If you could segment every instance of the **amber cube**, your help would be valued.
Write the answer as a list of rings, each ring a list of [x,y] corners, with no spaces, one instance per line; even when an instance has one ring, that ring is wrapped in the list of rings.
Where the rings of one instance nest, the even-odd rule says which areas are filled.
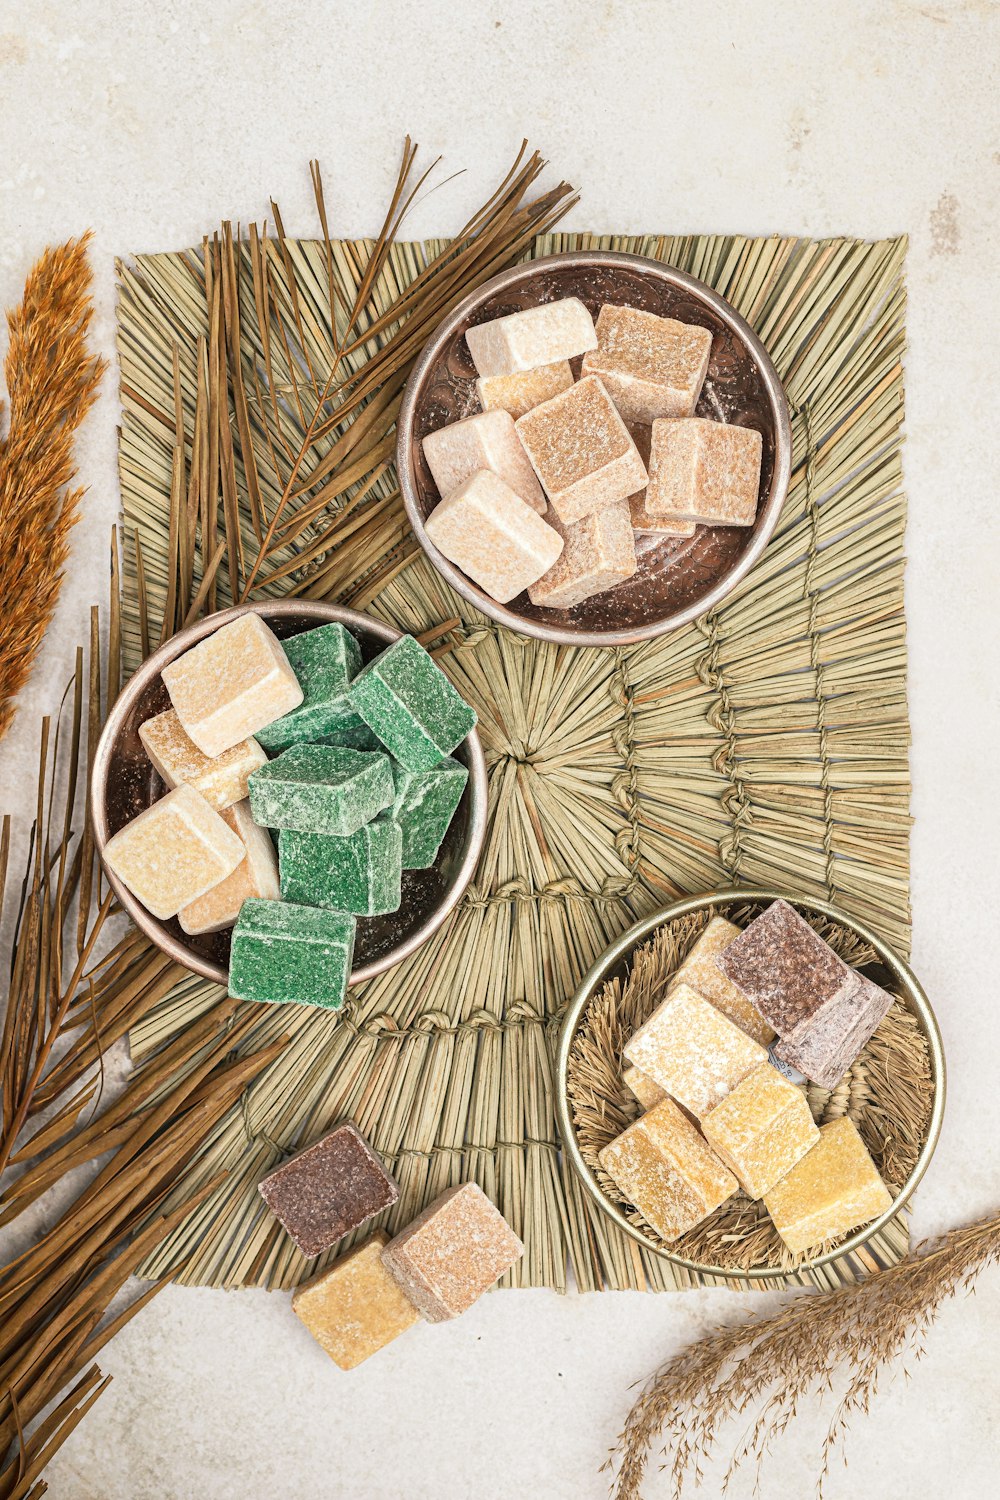
[[[515,423],[516,430],[556,514],[565,523],[576,522],[597,507],[623,501],[646,484],[647,473],[634,442],[601,382],[590,376],[525,414]]]
[[[624,1069],[622,1078],[625,1085],[637,1100],[643,1110],[648,1110],[660,1102],[665,1096],[664,1091],[637,1067],[629,1066]]]
[[[720,916],[712,918],[672,978],[671,985],[686,983],[705,998],[758,1043],[767,1047],[776,1034],[739,988],[725,976],[717,963],[718,955],[740,934],[740,928]]]
[[[893,1200],[853,1122],[845,1116],[820,1127],[818,1142],[762,1199],[785,1245],[799,1255],[866,1224],[889,1209]]]
[[[461,1315],[519,1259],[525,1249],[504,1218],[475,1183],[466,1183],[447,1190],[435,1200],[383,1250],[384,1264],[426,1320],[435,1324]]]
[[[767,1061],[767,1052],[687,984],[677,985],[624,1047],[624,1056],[699,1119],[719,1103],[747,1074]]]
[[[702,1125],[706,1139],[721,1159],[735,1174],[750,1197],[758,1199],[771,1189],[820,1139],[805,1094],[769,1064],[756,1069],[742,1080],[723,1101],[704,1117]]]
[[[421,1319],[383,1263],[381,1254],[390,1237],[383,1231],[378,1231],[313,1279],[299,1287],[292,1296],[292,1308],[327,1354],[343,1370],[352,1370]]]
[[[737,1190],[737,1181],[671,1099],[663,1099],[639,1118],[599,1153],[600,1164],[623,1194],[664,1241],[673,1241],[712,1213]]]
[[[596,325],[598,348],[584,355],[582,371],[600,377],[625,421],[652,423],[655,419],[690,416],[694,411],[708,368],[712,343],[712,331],[698,325],[689,324],[630,307],[607,304],[601,308]]]
[[[762,436],[757,430],[693,417],[653,422],[646,504],[649,513],[671,521],[682,520],[711,525],[752,526],[758,505],[762,449]]]
[[[257,1184],[260,1194],[299,1249],[308,1256],[318,1255],[377,1213],[395,1203],[399,1195],[397,1185],[354,1124],[348,1121],[280,1166]]]
[[[567,359],[533,369],[483,378],[477,380],[477,391],[483,410],[503,409],[515,420],[538,405],[570,387],[574,383],[571,367]]]

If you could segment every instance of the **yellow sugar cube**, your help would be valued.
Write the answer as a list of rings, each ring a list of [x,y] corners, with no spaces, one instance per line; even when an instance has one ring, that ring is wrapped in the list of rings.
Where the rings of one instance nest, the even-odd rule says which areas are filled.
[[[299,1287],[293,1295],[292,1308],[320,1345],[341,1369],[352,1370],[420,1320],[420,1316],[383,1263],[382,1252],[390,1237],[383,1231],[378,1231],[309,1282]]]
[[[484,377],[477,381],[477,393],[484,410],[503,409],[515,420],[546,400],[569,388],[574,383],[569,361],[563,360],[530,370],[510,374]]]
[[[274,845],[268,831],[258,826],[252,818],[249,800],[245,800],[221,811],[220,817],[239,836],[245,851],[244,857],[233,872],[201,897],[182,908],[178,914],[179,924],[190,935],[221,930],[236,923],[244,901],[251,897],[275,901],[280,899],[279,873]]]
[[[184,730],[174,709],[170,709],[145,721],[139,728],[139,737],[153,766],[169,789],[186,783],[202,795],[216,811],[220,811],[248,797],[248,776],[267,761],[266,753],[254,738],[245,739],[218,756],[210,758],[202,753]]]
[[[699,1119],[724,1099],[744,1076],[767,1061],[767,1052],[687,984],[677,985],[624,1047],[624,1056]]]
[[[706,1138],[719,1157],[737,1176],[745,1192],[754,1199],[760,1198],[778,1183],[804,1155],[818,1143],[819,1134],[803,1091],[787,1080],[775,1067],[767,1064],[747,1075],[724,1100],[703,1118],[702,1127]]]
[[[845,1116],[820,1127],[818,1142],[762,1199],[785,1245],[794,1253],[802,1253],[866,1224],[889,1209],[893,1200],[853,1122]]]
[[[671,980],[671,987],[684,982],[707,999],[749,1036],[765,1047],[774,1039],[775,1033],[739,988],[728,979],[716,963],[716,957],[740,934],[740,928],[718,915],[710,921]]]
[[[600,1164],[625,1196],[664,1241],[673,1241],[711,1214],[737,1190],[737,1181],[671,1099],[663,1099],[645,1113],[599,1153]]]
[[[661,1101],[665,1096],[664,1091],[638,1068],[633,1066],[625,1068],[622,1075],[624,1084],[630,1091],[644,1110],[648,1110]]]
[[[161,921],[171,917],[230,875],[245,856],[245,848],[239,836],[207,802],[189,786],[182,785],[164,796],[130,822],[109,840],[102,854],[107,868]]]
[[[601,507],[576,522],[567,524],[560,521],[554,513],[550,516],[551,524],[564,543],[560,555],[541,578],[529,586],[528,593],[532,604],[550,608],[570,608],[629,579],[637,572],[635,541],[628,510],[623,501]]]
[[[218,756],[301,704],[304,695],[279,641],[260,616],[251,612],[230,621],[162,669],[162,679],[183,728],[201,752],[210,757]]]

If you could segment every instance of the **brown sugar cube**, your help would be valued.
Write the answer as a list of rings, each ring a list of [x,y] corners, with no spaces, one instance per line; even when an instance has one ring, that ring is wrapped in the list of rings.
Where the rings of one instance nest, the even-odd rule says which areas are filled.
[[[755,519],[758,502],[762,448],[761,434],[756,430],[694,417],[653,422],[646,505],[649,513],[671,520],[686,520],[709,525],[750,526]]]
[[[720,952],[716,961],[723,975],[740,991],[779,1036],[786,1036],[804,1021],[811,1020],[827,1004],[855,985],[857,976],[789,903],[776,899]]]
[[[599,375],[625,421],[651,423],[658,418],[687,417],[693,414],[708,369],[713,337],[709,329],[630,307],[607,304],[601,308],[596,325],[598,348],[584,355],[582,373]]]
[[[665,1098],[645,1113],[599,1153],[599,1163],[625,1196],[663,1240],[671,1242],[709,1216],[737,1190],[737,1181],[671,1100]]]
[[[562,523],[553,513],[549,520],[564,541],[562,552],[550,569],[527,590],[532,604],[551,608],[571,608],[596,594],[604,592],[633,576],[637,570],[635,543],[628,510],[623,501],[594,510],[575,523]]]
[[[427,1321],[434,1323],[454,1318],[464,1312],[520,1258],[525,1247],[477,1184],[467,1183],[451,1188],[437,1198],[383,1250],[384,1264]]]
[[[622,501],[647,483],[647,474],[635,444],[600,380],[589,376],[522,416],[514,426],[556,514],[563,523],[573,523],[598,507]]]
[[[768,1053],[686,983],[676,986],[645,1023],[633,1035],[624,1048],[624,1056],[699,1119],[720,1102],[750,1071],[766,1062]]]
[[[386,1346],[421,1318],[382,1263],[382,1251],[390,1237],[383,1231],[378,1231],[313,1279],[299,1287],[293,1295],[291,1307],[323,1349],[342,1370],[351,1370]]]
[[[854,973],[855,984],[822,1007],[816,1015],[804,1021],[778,1043],[773,1052],[777,1059],[794,1067],[815,1083],[830,1090],[835,1087],[891,1009],[892,996],[864,976]]]
[[[480,378],[475,385],[483,410],[503,409],[515,420],[538,405],[570,387],[573,383],[572,368],[566,359],[536,369]]]
[[[572,358],[597,347],[597,336],[592,316],[579,298],[563,298],[500,317],[469,328],[466,333],[466,341],[479,376],[487,377],[529,370]]]
[[[864,1225],[889,1210],[893,1200],[853,1122],[846,1115],[819,1128],[819,1141],[762,1199],[785,1245],[795,1254],[801,1254]]]
[[[267,755],[255,739],[246,739],[214,758],[206,757],[185,732],[175,711],[170,709],[143,722],[139,727],[139,737],[154,768],[169,789],[185,783],[202,795],[212,808],[219,812],[248,797],[248,775],[267,762]]]
[[[398,1187],[355,1125],[348,1121],[264,1177],[257,1186],[260,1194],[299,1249],[308,1256],[318,1255],[369,1218],[398,1201]]]
[[[625,1085],[630,1091],[644,1110],[648,1110],[661,1101],[665,1096],[664,1091],[638,1068],[632,1065],[624,1069],[622,1077]]]
[[[425,531],[436,548],[496,600],[506,603],[548,573],[564,549],[563,537],[512,490],[497,474],[482,470],[474,474],[437,505],[426,520]]]
[[[543,493],[516,431],[513,419],[505,410],[494,410],[481,412],[432,432],[423,439],[423,453],[441,496],[445,498],[479,471],[488,470],[499,476],[527,505],[541,515],[547,508]]]
[[[670,981],[670,987],[684,982],[709,1001],[749,1036],[765,1047],[774,1039],[774,1032],[739,988],[724,975],[717,962],[717,956],[740,934],[740,929],[726,919],[717,916],[712,918]]]
[[[646,504],[647,487],[628,497],[632,527],[640,536],[653,542],[665,536],[689,537],[698,529],[695,523],[651,515]],[[652,434],[650,425],[646,424],[626,422],[626,426],[635,443],[643,463],[648,470]]]
[[[747,1075],[724,1100],[703,1118],[702,1127],[707,1141],[721,1159],[736,1175],[744,1191],[752,1198],[760,1199],[819,1141],[819,1134],[804,1093],[768,1064]]]

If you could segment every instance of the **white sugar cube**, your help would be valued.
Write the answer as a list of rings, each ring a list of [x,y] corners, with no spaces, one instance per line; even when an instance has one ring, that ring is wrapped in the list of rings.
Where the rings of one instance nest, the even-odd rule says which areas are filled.
[[[430,433],[423,440],[423,453],[441,496],[446,497],[479,470],[489,470],[498,475],[524,501],[540,514],[546,510],[546,502],[540,485],[515,429],[513,418],[504,409],[479,413]]]
[[[467,344],[480,377],[504,375],[566,360],[597,348],[597,337],[593,317],[578,298],[567,298],[543,304],[469,328],[466,333]]]
[[[155,917],[165,921],[230,875],[244,858],[245,848],[241,838],[207,802],[190,787],[183,784],[146,809],[110,839],[103,852],[104,863]]]
[[[424,526],[434,546],[498,602],[508,602],[548,571],[563,549],[563,539],[496,474],[482,469],[435,507]]]
[[[215,758],[206,757],[185,732],[174,709],[170,709],[147,720],[139,726],[139,737],[153,766],[169,789],[186,783],[201,794],[215,810],[220,811],[247,797],[249,774],[267,762],[267,755],[255,739],[245,739]]]
[[[243,800],[220,813],[224,821],[240,839],[244,849],[244,857],[232,873],[203,895],[179,910],[178,919],[183,930],[191,935],[220,930],[235,924],[245,900],[252,897],[276,901],[280,899],[279,871],[274,846],[269,833],[254,822],[251,814],[249,800]]]

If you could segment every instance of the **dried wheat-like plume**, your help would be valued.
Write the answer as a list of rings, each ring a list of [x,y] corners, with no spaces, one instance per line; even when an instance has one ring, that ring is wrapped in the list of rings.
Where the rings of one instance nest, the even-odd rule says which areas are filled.
[[[45,252],[29,273],[21,305],[7,315],[10,342],[4,370],[10,405],[8,434],[0,443],[0,596],[5,602],[0,624],[0,737],[14,716],[14,700],[27,679],[36,652],[53,613],[68,552],[68,533],[76,521],[83,489],[69,488],[74,474],[72,451],[73,436],[94,400],[105,362],[89,354],[87,338],[92,311],[87,253],[88,235]]]

